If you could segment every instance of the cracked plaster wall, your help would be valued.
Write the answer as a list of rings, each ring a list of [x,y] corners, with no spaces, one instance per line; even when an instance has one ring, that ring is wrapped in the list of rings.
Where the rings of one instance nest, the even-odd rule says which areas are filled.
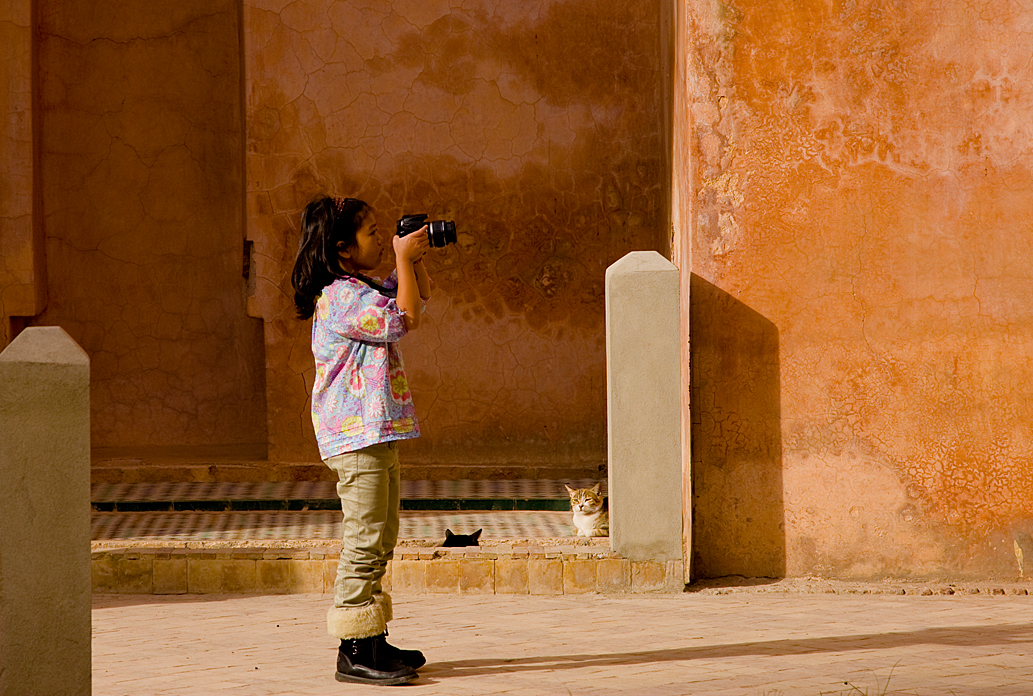
[[[659,2],[417,0],[390,2],[245,0],[248,235],[254,243],[255,284],[248,311],[265,320],[270,450],[276,460],[311,460],[317,457],[307,403],[313,375],[309,323],[294,320],[289,276],[297,244],[300,209],[319,192],[360,197],[373,205],[381,229],[392,230],[401,212],[422,212],[457,221],[459,245],[433,254],[427,263],[437,287],[423,326],[402,343],[424,436],[407,444],[403,459],[408,463],[595,467],[605,464],[603,285],[605,267],[629,251],[662,248],[665,209],[660,109]]]
[[[1033,8],[1012,0],[955,3],[944,0],[803,0],[796,2],[690,0],[684,4],[687,111],[678,117],[691,134],[692,270],[709,291],[693,297],[695,524],[696,571],[702,575],[789,573],[865,578],[891,576],[1015,576],[1018,570],[1012,544],[1033,528],[1033,302],[1029,297],[1033,274],[1033,90],[1030,86]],[[732,297],[755,328],[767,322],[766,349],[728,340],[729,354],[706,350],[710,337],[729,338],[725,319],[711,307]]]
[[[46,239],[48,305],[30,324],[62,326],[91,356],[91,433],[93,447],[254,444],[265,442],[261,325],[246,316],[243,279],[243,153],[239,45],[239,5],[229,0],[80,3],[39,0],[39,202]]]
[[[44,271],[39,227],[33,225],[33,182],[32,34],[30,4],[29,0],[2,0],[0,4],[0,114],[5,115],[0,125],[0,348],[7,345],[11,337],[11,317],[33,316],[41,309],[45,301],[45,284],[41,278]]]

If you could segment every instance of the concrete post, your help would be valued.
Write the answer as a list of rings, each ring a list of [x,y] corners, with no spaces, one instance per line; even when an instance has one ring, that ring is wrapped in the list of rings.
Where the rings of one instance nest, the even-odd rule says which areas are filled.
[[[652,252],[631,252],[606,269],[606,324],[609,508],[611,549],[631,560],[678,561],[682,560],[681,399],[679,270],[659,254]]]
[[[91,694],[90,467],[89,386],[89,357],[60,327],[26,328],[0,355],[0,696],[59,695],[79,696]]]

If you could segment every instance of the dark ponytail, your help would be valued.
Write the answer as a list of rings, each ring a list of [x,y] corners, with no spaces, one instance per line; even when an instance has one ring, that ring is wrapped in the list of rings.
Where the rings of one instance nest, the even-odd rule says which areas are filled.
[[[368,205],[359,199],[322,197],[311,202],[304,210],[301,217],[301,238],[291,280],[295,292],[294,301],[299,319],[308,319],[314,315],[316,301],[324,288],[343,274],[339,260],[339,243],[343,243],[344,249],[352,246],[356,240],[356,234],[368,210]]]

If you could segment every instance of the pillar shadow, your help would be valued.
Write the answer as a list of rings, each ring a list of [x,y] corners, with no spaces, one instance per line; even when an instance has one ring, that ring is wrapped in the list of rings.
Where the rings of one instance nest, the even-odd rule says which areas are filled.
[[[780,578],[786,574],[781,434],[779,336],[775,324],[719,287],[694,274],[690,278],[690,304],[691,436],[693,503],[692,540],[692,576],[699,579],[732,576]]]

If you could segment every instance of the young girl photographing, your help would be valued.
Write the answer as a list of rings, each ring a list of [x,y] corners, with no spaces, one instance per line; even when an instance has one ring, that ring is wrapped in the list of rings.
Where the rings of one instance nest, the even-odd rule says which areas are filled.
[[[337,489],[343,510],[342,545],[334,592],[334,606],[328,610],[327,624],[330,635],[342,641],[338,653],[336,679],[342,681],[384,685],[407,684],[426,660],[418,650],[402,650],[387,643],[387,624],[392,618],[391,598],[382,588],[382,580],[397,541],[399,526],[399,466],[396,441],[419,437],[419,429],[397,341],[419,325],[424,302],[430,297],[430,282],[422,260],[429,247],[426,228],[403,237],[391,236],[397,268],[383,284],[368,275],[380,265],[386,246],[369,205],[357,199],[321,197],[308,205],[302,213],[300,244],[292,276],[298,318],[313,318],[312,351],[317,369],[311,398],[313,423],[321,457],[338,475]]]

